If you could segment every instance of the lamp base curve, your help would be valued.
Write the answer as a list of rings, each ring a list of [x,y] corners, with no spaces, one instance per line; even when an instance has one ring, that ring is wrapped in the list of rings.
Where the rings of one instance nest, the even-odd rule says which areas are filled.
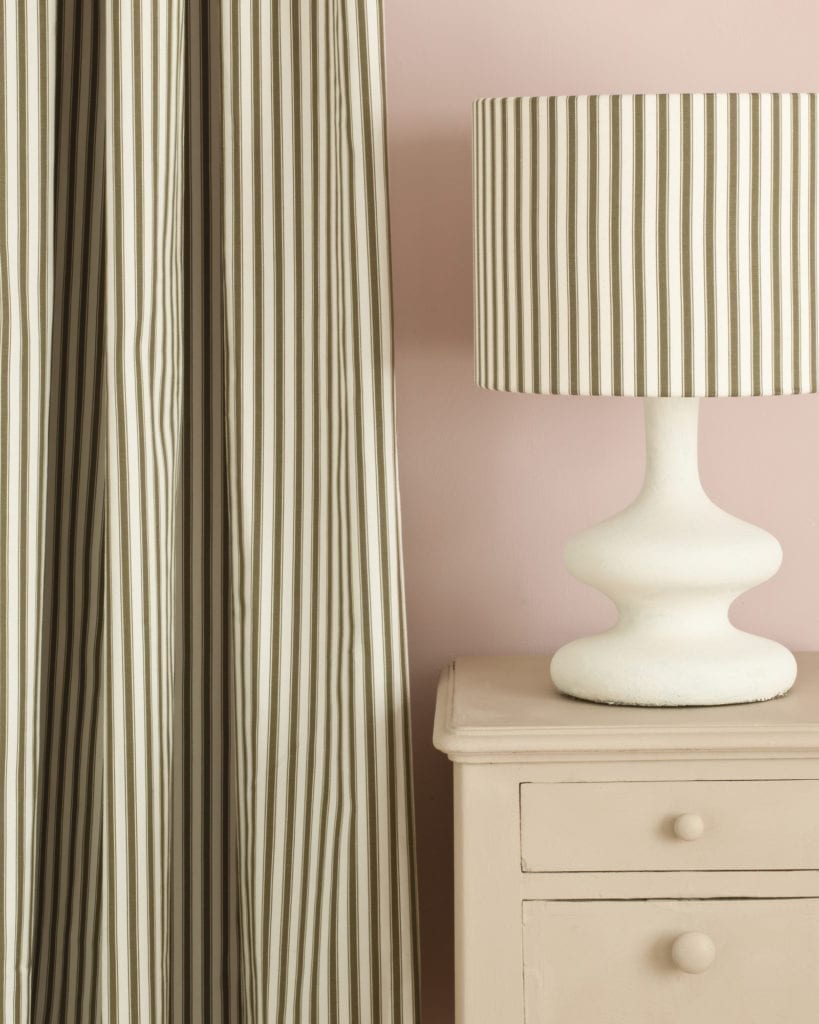
[[[618,623],[606,632],[572,641],[558,650],[551,662],[551,676],[557,688],[569,695],[594,702],[649,706],[717,705],[768,700],[787,692],[796,677],[796,662],[790,651],[776,641],[741,631],[729,622],[728,608],[740,594],[772,577],[781,564],[781,547],[772,535],[725,512],[712,502],[700,483],[697,456],[698,399],[646,399],[646,479],[637,500],[621,513],[571,539],[566,549],[566,564],[574,576],[607,594],[618,608]]]

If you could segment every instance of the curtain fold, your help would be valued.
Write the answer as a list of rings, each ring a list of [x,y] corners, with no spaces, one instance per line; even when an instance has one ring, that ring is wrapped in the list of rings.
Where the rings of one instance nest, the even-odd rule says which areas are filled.
[[[416,1021],[417,957],[406,659],[395,450],[381,9],[379,0],[282,0],[278,3],[189,0],[0,0],[0,597],[0,905],[3,1021]]]
[[[107,535],[106,486],[107,390],[105,383],[105,181],[104,76],[105,42],[96,5],[63,5],[56,8],[55,85],[55,134],[48,147],[54,170],[54,307],[48,327],[53,347],[50,374],[48,450],[42,454],[47,475],[46,553],[41,586],[45,600],[42,639],[42,693],[40,723],[39,798],[33,810],[39,817],[34,898],[35,928],[30,988],[34,1020],[89,1020],[98,1002],[102,883],[104,742],[100,716],[106,687],[104,602]],[[3,482],[3,496],[14,493],[14,481]],[[15,258],[0,244],[0,260]],[[20,737],[27,743],[37,740],[32,733]],[[29,1020],[25,1014],[3,1020]],[[25,585],[40,586],[33,576]]]
[[[0,562],[0,822],[0,946],[3,958],[2,1020],[26,1019],[30,1011],[38,773],[40,748],[41,646],[44,594],[42,583],[45,544],[47,444],[53,284],[54,132],[54,10],[45,2],[18,5],[6,0],[0,8],[0,71],[2,118],[0,137],[0,254]]]

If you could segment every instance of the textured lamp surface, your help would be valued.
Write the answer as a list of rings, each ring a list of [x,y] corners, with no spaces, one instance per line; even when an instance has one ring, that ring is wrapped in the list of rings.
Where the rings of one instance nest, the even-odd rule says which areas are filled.
[[[688,397],[787,394],[817,390],[817,205],[817,94],[685,94],[485,99],[474,104],[474,193],[476,366],[479,385],[500,390],[560,394]]]
[[[717,396],[784,395],[816,391],[819,372],[817,94],[683,94],[482,99],[474,105],[474,200],[476,379],[482,387],[504,391],[575,395],[642,396],[646,401],[647,469],[643,490],[629,509],[571,540],[565,557],[572,573],[608,594],[619,610],[618,622],[611,630],[564,645],[551,660],[555,685],[574,696],[602,702],[663,705],[717,704],[769,699],[786,691],[795,679],[795,659],[781,644],[736,630],[727,614],[738,594],[775,574],[782,560],[776,539],[714,506],[700,485],[697,458],[697,398]]]

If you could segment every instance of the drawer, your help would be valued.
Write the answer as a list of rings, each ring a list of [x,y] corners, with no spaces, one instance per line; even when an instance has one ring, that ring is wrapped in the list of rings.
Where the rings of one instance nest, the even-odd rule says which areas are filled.
[[[523,906],[525,1024],[816,1024],[819,1018],[819,899],[750,900],[525,902]]]
[[[521,785],[521,866],[525,872],[759,870],[819,869],[819,780],[774,781],[578,783],[525,783]]]

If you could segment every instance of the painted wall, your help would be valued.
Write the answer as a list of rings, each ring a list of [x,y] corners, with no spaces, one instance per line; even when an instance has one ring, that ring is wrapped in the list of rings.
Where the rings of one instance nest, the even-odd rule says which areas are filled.
[[[459,653],[549,652],[578,633],[605,628],[613,618],[606,599],[573,580],[562,566],[561,549],[569,535],[626,505],[640,484],[643,463],[642,404],[633,400],[525,397],[480,392],[472,385],[470,105],[475,96],[605,92],[819,90],[819,1],[808,0],[385,0],[399,444],[413,706],[425,1024],[450,1024],[452,963],[451,776],[448,763],[430,742],[437,672]],[[799,650],[819,645],[819,397],[703,402],[701,437],[702,475],[715,501],[772,531],[784,545],[785,561],[779,576],[735,604],[735,623],[773,636]]]

